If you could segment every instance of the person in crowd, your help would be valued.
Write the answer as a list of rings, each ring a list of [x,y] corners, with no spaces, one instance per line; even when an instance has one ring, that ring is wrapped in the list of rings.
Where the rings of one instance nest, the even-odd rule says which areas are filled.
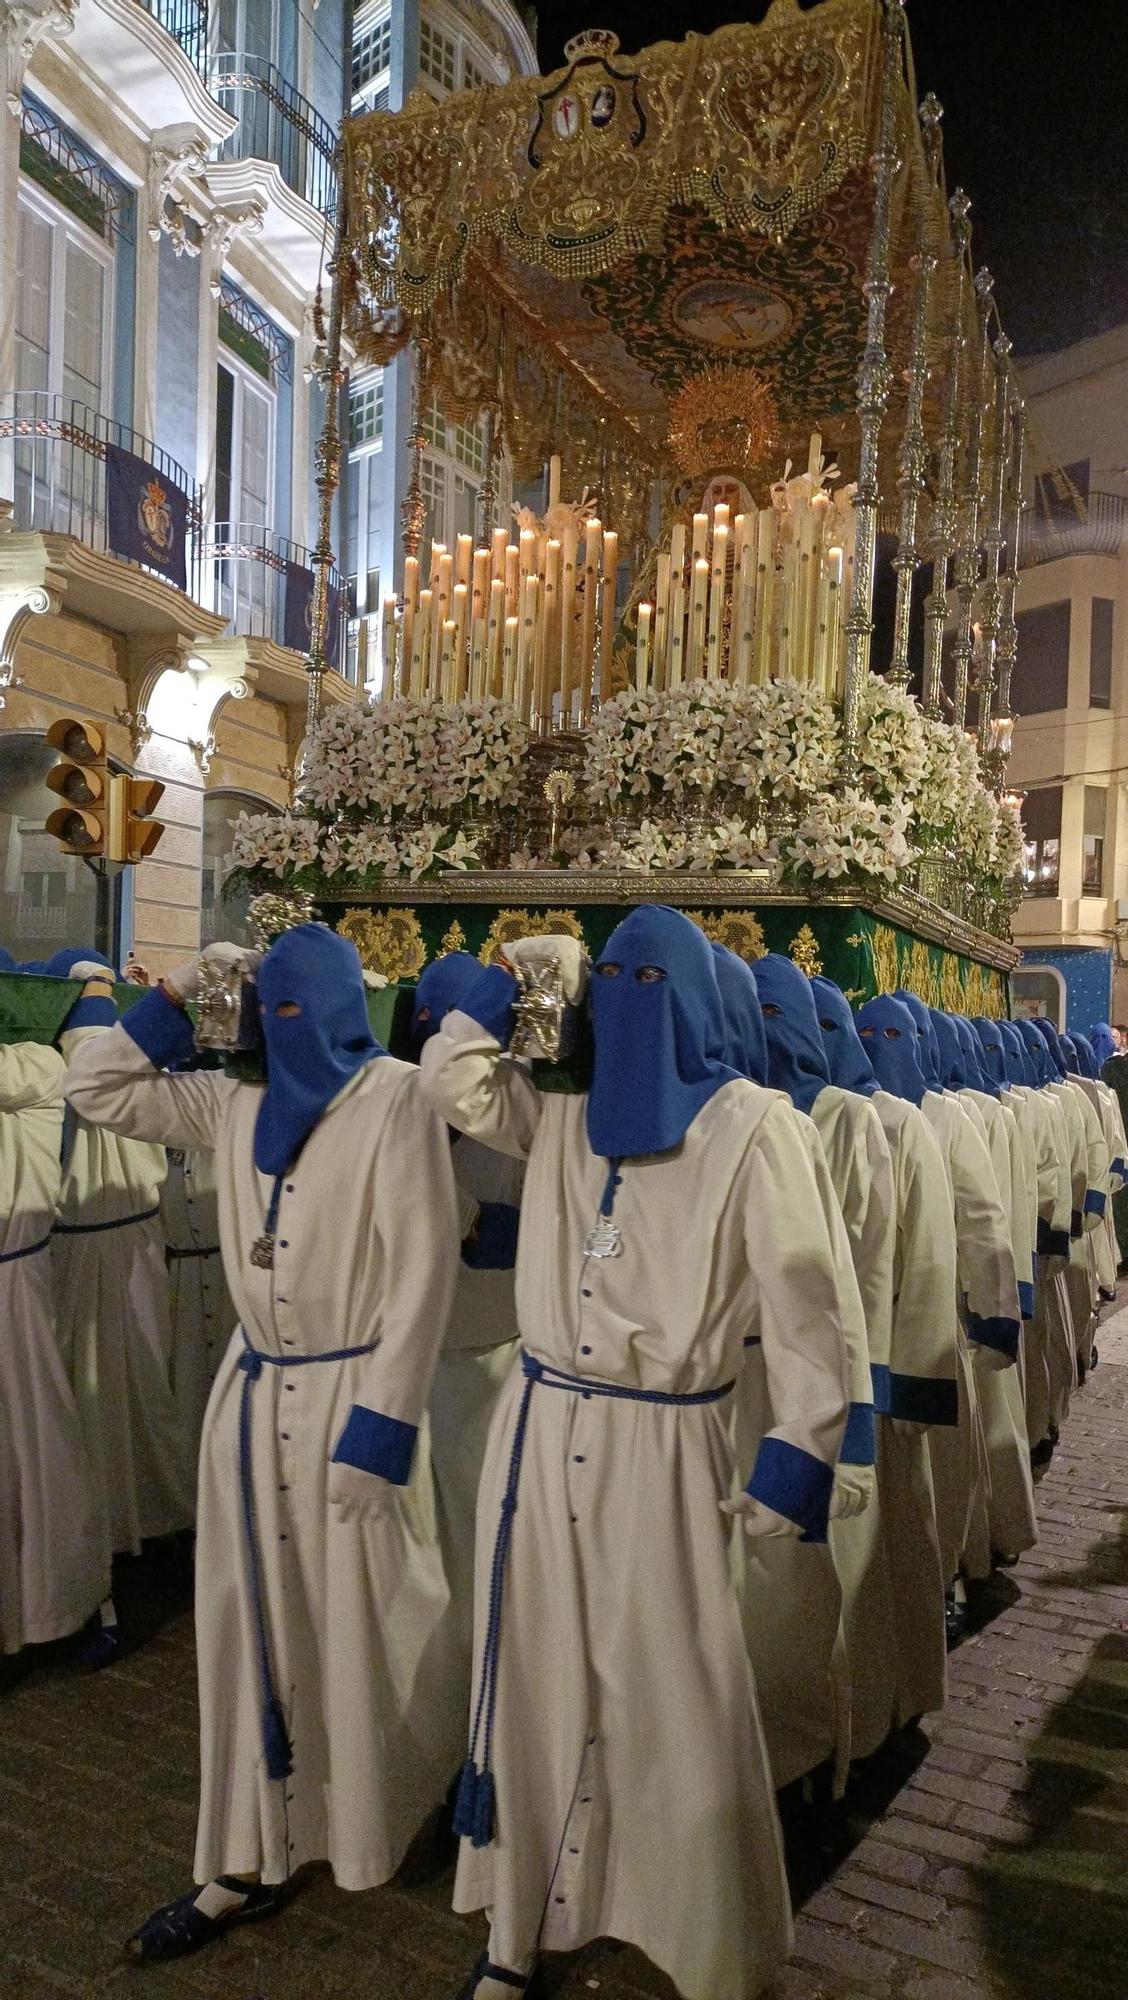
[[[456,1763],[462,1700],[449,1633],[449,1597],[433,1527],[429,1467],[415,1447],[454,1289],[459,1239],[448,1135],[423,1098],[415,1068],[387,1056],[370,1031],[360,962],[354,946],[319,924],[303,924],[278,938],[256,971],[267,1071],[265,1088],[210,1070],[170,1073],[192,1053],[193,1032],[185,1008],[199,987],[195,957],[140,1000],[115,1029],[73,1054],[66,1095],[83,1121],[142,1143],[214,1152],[224,1270],[240,1318],[208,1406],[200,1459],[196,1610],[201,1722],[201,1795],[193,1888],[154,1913],[129,1942],[133,1957],[151,1961],[195,1950],[233,1924],[272,1915],[297,1869],[327,1859],[340,1886],[360,1890],[388,1880]],[[240,964],[237,946],[211,945],[205,958]]]
[[[960,1319],[959,1424],[953,1429],[933,1429],[928,1438],[942,1559],[948,1586],[948,1637],[955,1643],[967,1626],[962,1597],[962,1565],[974,1575],[986,1575],[990,1568],[988,1516],[989,1472],[975,1373],[1015,1365],[1020,1340],[1020,1308],[1007,1218],[997,1192],[986,1146],[956,1101],[943,1093],[935,1031],[927,1005],[907,993],[868,1001],[858,1015],[859,1029],[879,1080],[917,1104],[937,1137],[946,1167],[955,1228]]]
[[[736,1511],[749,1533],[826,1535],[849,1396],[835,1255],[793,1109],[728,1066],[723,1008],[709,943],[682,915],[658,906],[633,911],[609,937],[592,972],[593,1079],[584,1094],[541,1093],[521,1067],[503,1060],[519,988],[510,968],[559,960],[568,999],[582,1000],[587,966],[574,939],[521,939],[479,977],[422,1052],[423,1087],[446,1122],[528,1163],[517,1257],[517,1307],[523,1347],[491,1431],[479,1502],[476,1697],[456,1822],[463,1838],[454,1894],[458,1910],[490,1910],[489,1948],[463,1987],[464,2000],[507,2000],[530,1985],[541,1950],[572,1949],[602,1934],[632,1940],[690,2000],[748,2000],[768,1983],[790,1946],[790,1916],[772,1788],[730,1569],[726,1514]],[[776,1423],[762,1441],[747,1487],[734,1499],[730,1401],[749,1327],[758,1329]]]
[[[0,1053],[0,1654],[14,1655],[24,1647],[68,1637],[84,1625],[110,1595],[110,1559],[97,1492],[73,1390],[56,1338],[56,1308],[50,1241],[57,1214],[61,1182],[64,1058],[55,1048],[3,1038]]]
[[[1083,1380],[1089,1368],[1098,1310],[1096,1268],[1085,1239],[1098,1228],[1106,1204],[1109,1156],[1098,1114],[1070,1073],[1064,1043],[1052,1023],[1040,1017],[1032,1023],[1046,1045],[1056,1076],[1049,1087],[1063,1109],[1071,1138],[1071,1174],[1073,1185],[1070,1258],[1066,1276],[1073,1316],[1075,1350],[1061,1414],[1054,1413],[1059,1424],[1063,1420],[1077,1378]]]
[[[749,1572],[762,1586],[749,1592],[753,1665],[766,1714],[778,1709],[777,1734],[796,1733],[800,1661],[818,1663],[822,1652],[815,1639],[821,1625],[828,1631],[828,1677],[837,1695],[837,1718],[827,1750],[837,1751],[835,1778],[842,1788],[851,1754],[866,1754],[885,1738],[893,1709],[893,1654],[872,1645],[872,1632],[889,1625],[891,1614],[877,1500],[875,1411],[888,1385],[896,1228],[893,1165],[879,1116],[866,1098],[831,1082],[811,981],[789,958],[768,953],[751,968],[763,1012],[769,1057],[769,1083],[789,1096],[797,1111],[811,1118],[823,1150],[831,1188],[840,1210],[861,1305],[860,1319],[844,1314],[851,1364],[851,1412],[835,1479],[849,1482],[859,1495],[857,1508],[831,1525],[829,1579],[822,1579],[812,1565],[821,1551],[770,1548],[749,1562]],[[792,1582],[781,1568],[789,1554],[805,1566]],[[813,1731],[806,1758],[792,1777],[812,1769]],[[781,1617],[775,1606],[788,1602],[791,1616]]]
[[[888,1381],[875,1396],[880,1517],[891,1608],[887,1654],[892,1682],[892,1706],[860,1715],[855,1702],[854,1749],[858,1757],[874,1753],[890,1732],[942,1707],[946,1690],[945,1576],[941,1559],[927,1437],[932,1427],[955,1427],[958,1416],[958,1339],[955,1236],[943,1159],[932,1131],[913,1101],[880,1085],[846,996],[827,977],[815,976],[812,985],[830,1076],[839,1087],[866,1097],[881,1121],[893,1164],[896,1229]]]
[[[1002,1104],[1000,1087],[985,1073],[980,1058],[980,1040],[969,1022],[934,1009],[930,1011],[940,1052],[942,1084],[973,1122],[986,1147],[998,1196],[1005,1214],[1016,1275],[1020,1317],[1024,1323],[1033,1316],[1033,1272],[1028,1200],[1017,1126]],[[965,1555],[965,1568],[978,1580],[984,1580],[984,1565],[1009,1564],[1037,1542],[1037,1524],[1026,1426],[1024,1344],[1020,1338],[1014,1369],[981,1369],[976,1380],[988,1469],[986,1500],[987,1547],[980,1546]]]
[[[175,1536],[191,1528],[194,1516],[194,1474],[172,1389],[172,1335],[159,1203],[166,1167],[164,1148],[101,1129],[71,1110],[64,1124],[62,1182],[52,1246],[59,1345],[71,1378],[101,1506],[106,1556],[139,1553],[143,1542]],[[84,1049],[95,1063],[117,1018],[113,969],[99,953],[80,949],[59,951],[43,965],[46,975],[76,981],[76,1003],[65,1020],[58,1041],[69,1070]],[[88,1634],[87,1649],[91,1665],[110,1661],[118,1648],[117,1620],[111,1599],[102,1608],[99,1628]]]
[[[428,1403],[439,1537],[462,1658],[460,1675],[468,1708],[472,1666],[476,1505],[487,1437],[499,1396],[516,1358],[517,1327],[514,1294],[514,1273],[524,1167],[521,1162],[451,1129],[452,1156],[459,1211],[461,1254],[454,1304]],[[411,1026],[416,1058],[481,971],[477,959],[458,951],[439,958],[426,967],[418,980]]]
[[[1059,1078],[1047,1043],[1031,1019],[1015,1020],[1013,1027],[1022,1044],[1031,1103],[1036,1105],[1044,1126],[1044,1144],[1054,1179],[1053,1220],[1044,1231],[1044,1215],[1040,1214],[1039,1245],[1045,1253],[1045,1271],[1052,1280],[1052,1290],[1044,1283],[1038,1287],[1047,1304],[1045,1357],[1046,1361],[1045,1409],[1028,1405],[1028,1437],[1042,1430],[1032,1448],[1035,1472],[1042,1472],[1051,1459],[1075,1384],[1078,1337],[1075,1331],[1073,1293],[1069,1277],[1076,1223],[1079,1227],[1080,1212],[1076,1207],[1084,1174],[1080,1167],[1077,1124],[1070,1121],[1057,1087]]]

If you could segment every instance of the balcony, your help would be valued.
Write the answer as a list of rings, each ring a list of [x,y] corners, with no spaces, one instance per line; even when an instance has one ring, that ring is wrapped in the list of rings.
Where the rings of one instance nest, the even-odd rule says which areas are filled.
[[[74,22],[66,44],[69,53],[85,68],[99,99],[110,96],[130,122],[138,120],[154,133],[184,126],[203,134],[208,144],[217,147],[231,131],[231,116],[209,90],[207,81],[209,9],[206,0],[87,0],[71,10]]]
[[[1065,511],[1050,517],[1031,508],[1024,516],[1020,544],[1020,568],[1025,569],[1067,557],[1086,555],[1118,555],[1128,532],[1128,499],[1121,495],[1094,491],[1089,494],[1081,516]]]
[[[227,619],[232,633],[241,637],[266,639],[293,652],[305,653],[308,643],[314,558],[312,552],[260,525],[237,522],[215,522],[205,540],[204,557],[214,579],[214,605]],[[343,676],[346,672],[345,622],[346,605],[341,576],[334,570],[330,574],[331,608],[336,634],[336,650],[330,641],[329,660]]]
[[[268,60],[257,55],[223,51],[208,58],[207,79],[213,97],[239,120],[235,129],[216,151],[219,162],[256,160],[274,163],[284,184],[325,219],[334,213],[338,190],[334,162],[336,136],[332,127]]]
[[[205,73],[208,50],[208,0],[136,0],[140,5],[169,33],[201,76]]]
[[[0,422],[0,491],[12,494],[12,525],[18,530],[71,537],[97,554],[108,555],[185,590],[187,597],[198,600],[200,583],[200,533],[202,490],[182,466],[151,440],[89,409],[77,400],[45,392],[21,390],[2,398]],[[149,514],[142,520],[137,502],[131,515],[121,504],[108,505],[107,462],[133,476]],[[174,578],[180,541],[183,545],[184,585]],[[145,561],[145,548],[158,552],[168,547],[165,561]]]

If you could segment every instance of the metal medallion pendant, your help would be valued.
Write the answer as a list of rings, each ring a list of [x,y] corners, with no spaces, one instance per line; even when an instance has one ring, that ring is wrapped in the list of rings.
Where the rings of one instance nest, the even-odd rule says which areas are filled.
[[[250,1250],[250,1262],[254,1267],[266,1270],[274,1268],[274,1236],[268,1233],[255,1240]]]
[[[621,1254],[622,1244],[621,1231],[609,1216],[600,1214],[595,1226],[586,1240],[585,1247],[586,1254],[594,1258],[603,1259],[614,1257]]]

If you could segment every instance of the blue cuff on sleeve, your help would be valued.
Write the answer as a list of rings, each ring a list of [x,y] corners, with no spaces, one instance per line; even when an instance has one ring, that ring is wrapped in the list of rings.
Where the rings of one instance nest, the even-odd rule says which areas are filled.
[[[1021,1315],[1024,1320],[1032,1320],[1035,1316],[1035,1291],[1033,1282],[1018,1280],[1018,1287]]]
[[[110,1027],[116,1024],[118,1017],[116,1004],[113,998],[107,994],[80,998],[67,1016],[61,1032],[69,1032],[77,1029]]]
[[[520,1215],[518,1207],[503,1203],[483,1202],[480,1206],[477,1227],[474,1235],[464,1241],[461,1254],[462,1262],[469,1268],[477,1270],[510,1270],[515,1267]]]
[[[1036,1250],[1041,1255],[1048,1256],[1069,1257],[1070,1239],[1068,1232],[1061,1230],[1054,1230],[1041,1216],[1038,1220]]]
[[[769,1436],[762,1441],[752,1476],[745,1490],[749,1496],[800,1526],[804,1531],[804,1539],[811,1542],[826,1542],[833,1481],[833,1468],[805,1450],[785,1440]]]
[[[1084,1209],[1084,1214],[1094,1214],[1099,1217],[1104,1215],[1106,1207],[1106,1195],[1101,1189],[1089,1188],[1085,1196]]]
[[[889,1417],[932,1427],[955,1427],[958,1422],[958,1393],[955,1379],[922,1377],[887,1370],[889,1384],[886,1404],[877,1406]]]
[[[1111,1162],[1110,1169],[1110,1173],[1116,1175],[1122,1179],[1128,1178],[1128,1163],[1122,1157],[1118,1156]]]
[[[1018,1354],[1021,1330],[1019,1321],[1004,1316],[986,1317],[967,1310],[967,1334],[969,1341],[978,1345],[991,1348],[1016,1361]]]
[[[861,1466],[874,1466],[876,1459],[874,1408],[872,1403],[850,1403],[847,1424],[839,1456],[839,1462],[846,1465]]]
[[[506,1047],[513,1029],[513,1007],[518,991],[518,985],[513,975],[501,966],[492,965],[484,968],[473,980],[459,1001],[457,1011],[467,1015]]]
[[[332,1463],[342,1463],[384,1479],[393,1485],[405,1485],[410,1477],[417,1427],[369,1409],[362,1405],[354,1404],[332,1458]]]
[[[158,989],[154,989],[130,1007],[122,1023],[126,1032],[157,1069],[167,1068],[194,1052],[193,1026],[188,1016]]]

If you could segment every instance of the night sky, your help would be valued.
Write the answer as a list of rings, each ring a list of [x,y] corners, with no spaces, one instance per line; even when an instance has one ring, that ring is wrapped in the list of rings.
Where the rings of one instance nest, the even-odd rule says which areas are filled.
[[[973,199],[975,261],[991,266],[1002,318],[1020,355],[1053,349],[1128,319],[1128,7],[1123,0],[907,0],[919,93],[932,89],[943,103],[948,185],[962,184]],[[704,33],[739,15],[722,0],[648,0],[539,0],[539,51],[543,70],[559,65],[565,39],[583,26],[611,27],[628,53],[652,41],[680,38],[690,26]],[[761,19],[766,8],[755,0],[750,15]]]

